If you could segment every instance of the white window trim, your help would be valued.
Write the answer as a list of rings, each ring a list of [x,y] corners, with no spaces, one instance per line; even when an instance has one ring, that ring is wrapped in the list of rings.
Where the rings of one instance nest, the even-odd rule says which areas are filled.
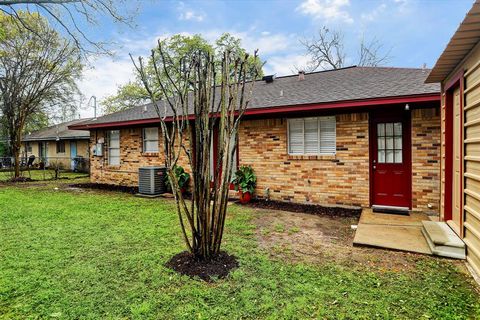
[[[336,155],[336,116],[324,116],[322,117],[313,117],[293,118],[287,119],[287,151],[288,155],[295,156],[311,156]],[[291,121],[297,120],[301,120],[306,121],[304,119],[317,119],[318,127],[318,147],[319,153],[290,153],[290,125]],[[333,118],[335,122],[334,131],[334,138],[335,150],[332,152],[320,152],[321,148],[320,146],[321,138],[321,131],[319,123],[321,119],[325,119],[328,118]],[[305,149],[305,123],[304,121],[303,130],[303,136],[302,145],[304,151]]]
[[[150,127],[146,128],[143,128],[142,131],[142,149],[143,153],[159,153],[159,136],[158,127]],[[146,136],[146,129],[156,129],[157,131],[157,140],[147,139]],[[147,141],[152,142],[152,141],[156,141],[157,150],[151,151],[153,150],[146,150]]]
[[[121,160],[120,151],[120,143],[121,139],[120,134],[120,130],[112,130],[108,131],[108,165],[115,166],[121,165],[120,164]],[[117,148],[112,148],[111,145],[111,134],[113,131],[117,131],[118,133],[118,143],[119,147]],[[111,150],[114,150],[112,149],[117,149],[119,150],[118,163],[112,164],[111,161],[112,157],[111,154]],[[115,158],[117,158],[116,156]]]

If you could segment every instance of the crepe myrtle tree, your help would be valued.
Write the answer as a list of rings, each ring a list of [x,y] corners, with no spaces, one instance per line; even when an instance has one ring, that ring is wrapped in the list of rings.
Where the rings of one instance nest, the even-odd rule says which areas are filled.
[[[152,50],[150,61],[154,61],[153,66],[156,76],[152,77],[147,74],[144,58],[132,59],[143,84],[158,113],[164,145],[165,161],[168,177],[176,202],[182,233],[189,251],[199,260],[209,260],[220,252],[226,215],[231,172],[237,140],[237,134],[240,122],[249,104],[255,81],[248,81],[251,68],[249,54],[229,51],[223,51],[221,61],[215,58],[219,54],[209,50],[195,50],[182,57],[179,63],[173,63],[173,57],[164,49],[164,45],[160,40],[156,49]],[[186,157],[192,176],[192,201],[187,202],[179,187],[179,183],[174,170],[181,157]],[[215,145],[216,161],[211,169],[211,147],[214,134],[218,134],[218,144]],[[163,97],[160,101],[153,88],[160,88]],[[257,52],[253,56],[256,60]]]

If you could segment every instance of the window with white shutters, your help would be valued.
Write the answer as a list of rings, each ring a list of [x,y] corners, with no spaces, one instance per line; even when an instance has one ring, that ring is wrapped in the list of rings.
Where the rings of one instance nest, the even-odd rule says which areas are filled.
[[[294,155],[333,155],[336,151],[336,120],[335,116],[331,116],[327,117],[314,117],[294,119],[288,119],[288,153]]]

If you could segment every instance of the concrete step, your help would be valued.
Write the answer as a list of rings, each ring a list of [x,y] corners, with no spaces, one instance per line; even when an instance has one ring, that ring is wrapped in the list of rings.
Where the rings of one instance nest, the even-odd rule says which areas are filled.
[[[386,206],[384,205],[372,205],[372,211],[375,213],[397,214],[400,215],[409,215],[409,208],[407,207]]]
[[[466,259],[465,246],[464,242],[461,240],[445,222],[429,221],[422,221],[422,232],[433,254],[435,255],[452,258],[461,259]]]

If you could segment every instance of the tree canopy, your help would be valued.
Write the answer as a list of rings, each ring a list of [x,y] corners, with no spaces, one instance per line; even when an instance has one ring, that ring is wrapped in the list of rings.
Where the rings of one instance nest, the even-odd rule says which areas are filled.
[[[213,55],[216,62],[216,67],[220,68],[223,57],[218,53],[228,51],[237,56],[245,56],[246,51],[241,44],[241,39],[235,37],[228,33],[223,33],[212,45],[200,35],[185,35],[177,34],[160,41],[163,51],[171,58],[164,63],[169,63],[166,69],[155,70],[155,65],[160,65],[160,56],[158,46],[153,49],[157,53],[154,57],[150,56],[146,61],[144,69],[146,77],[152,80],[157,76],[165,82],[167,79],[166,70],[178,70],[181,63],[186,68],[190,67],[187,64],[192,60],[192,56],[199,51],[208,52]],[[117,93],[106,97],[101,103],[104,113],[108,114],[126,109],[149,102],[149,95],[141,81],[140,75],[137,71],[134,79],[125,84],[118,87]],[[259,57],[255,56],[248,56],[247,67],[248,67],[247,78],[262,76],[262,70],[263,63]],[[152,81],[151,89],[159,100],[164,94],[158,85],[159,81]],[[181,75],[177,72],[171,72],[169,75],[173,80],[178,79]],[[217,78],[221,74],[218,69]]]
[[[140,2],[137,0],[0,0],[0,10],[4,15],[12,17],[19,26],[33,34],[37,33],[37,27],[21,12],[29,12],[41,15],[57,25],[56,30],[63,33],[69,41],[77,47],[77,49],[85,54],[96,53],[110,53],[108,49],[108,42],[95,39],[85,31],[86,29],[100,24],[104,17],[109,17],[112,22],[132,26]],[[43,36],[38,33],[39,39]]]
[[[15,157],[17,166],[21,142],[21,138],[24,133],[28,121],[41,121],[44,114],[64,114],[76,108],[75,96],[78,92],[76,81],[81,76],[82,66],[79,50],[75,45],[61,36],[58,32],[51,28],[47,20],[37,13],[17,12],[21,19],[28,22],[33,31],[27,31],[18,23],[17,18],[0,12],[0,72],[0,90],[2,94],[0,98],[0,105],[2,120],[11,149]],[[16,166],[16,176],[18,176],[18,170]],[[38,36],[42,37],[40,42]]]

